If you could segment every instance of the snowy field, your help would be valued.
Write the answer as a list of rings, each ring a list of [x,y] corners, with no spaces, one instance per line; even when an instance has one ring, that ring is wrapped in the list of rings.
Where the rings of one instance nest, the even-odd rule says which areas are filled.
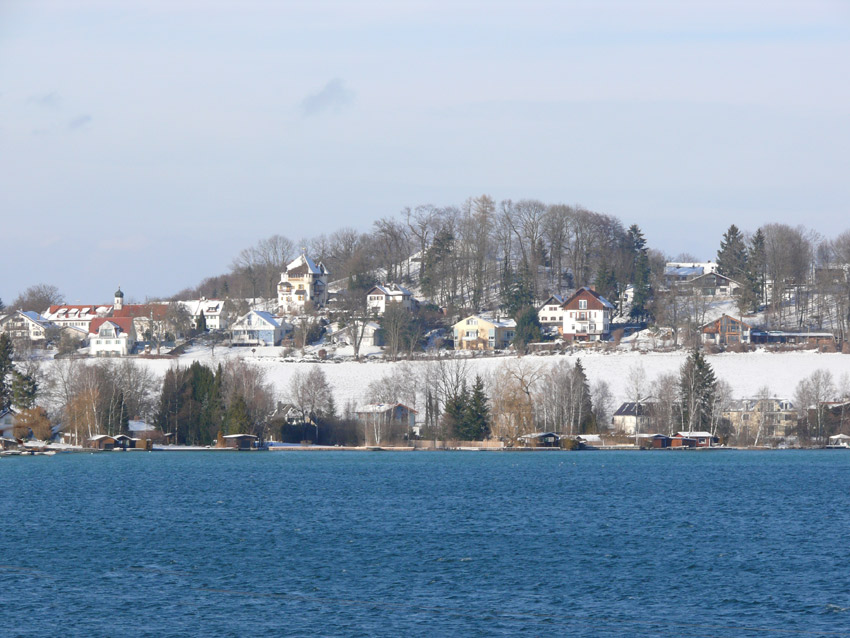
[[[320,364],[334,389],[336,404],[341,407],[351,400],[356,406],[362,404],[365,391],[370,382],[392,374],[398,365],[407,365],[424,370],[428,362],[385,362],[378,359],[362,362],[312,363],[283,361],[280,356],[281,348],[230,349],[218,347],[214,355],[206,348],[193,349],[178,360],[140,360],[161,375],[172,365],[188,366],[195,360],[214,367],[227,358],[240,357],[264,369],[277,391],[279,399],[284,401],[293,373]],[[850,376],[850,355],[803,352],[773,353],[757,351],[750,353],[728,353],[706,356],[718,378],[727,380],[732,386],[735,398],[752,397],[763,386],[769,387],[772,395],[792,399],[798,382],[819,368],[831,371],[837,385],[843,374]],[[548,366],[564,358],[572,362],[580,356],[591,383],[600,378],[609,382],[617,406],[626,399],[626,384],[631,368],[642,366],[649,382],[662,373],[676,373],[687,356],[687,352],[671,353],[620,352],[600,353],[590,352],[568,355],[525,356],[524,362],[531,365]],[[471,374],[480,374],[486,379],[495,369],[516,357],[469,358]]]

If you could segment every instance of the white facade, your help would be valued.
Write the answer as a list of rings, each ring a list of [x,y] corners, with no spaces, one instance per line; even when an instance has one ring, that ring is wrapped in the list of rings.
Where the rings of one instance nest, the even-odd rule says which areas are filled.
[[[542,327],[557,327],[563,325],[564,311],[563,305],[565,301],[560,295],[552,295],[546,301],[538,310],[538,319]]]
[[[588,287],[580,288],[569,300],[564,303],[564,321],[562,331],[564,337],[571,340],[578,340],[597,341],[607,337],[610,332],[610,323],[613,316],[614,306],[606,299]]]
[[[367,292],[367,307],[370,312],[379,315],[383,315],[388,307],[397,306],[407,310],[411,310],[415,307],[416,301],[411,292],[407,289],[394,283],[386,285],[377,285]]]
[[[47,320],[61,327],[70,327],[79,328],[88,333],[91,321],[97,318],[111,315],[113,309],[113,305],[58,305],[56,306],[51,306],[44,315]]]
[[[306,254],[302,254],[288,265],[285,272],[281,276],[281,280],[278,286],[278,308],[281,313],[295,312],[300,314],[309,303],[316,307],[326,306],[328,294],[327,290],[329,274],[323,264],[316,264]]]
[[[52,325],[47,319],[34,311],[22,311],[18,310],[4,317],[0,323],[0,330],[7,333],[12,339],[25,339],[31,341],[43,341],[46,337],[46,330]]]
[[[230,328],[232,345],[272,346],[279,345],[284,335],[291,330],[291,326],[281,321],[267,312],[253,310],[236,320]]]
[[[133,320],[129,318],[108,318],[93,322],[89,332],[89,354],[96,357],[111,356],[126,356],[132,353],[136,343],[136,335]]]
[[[202,298],[198,300],[179,301],[179,303],[184,306],[192,317],[193,327],[197,329],[199,320],[202,313],[208,330],[219,330],[224,329],[228,326],[223,316],[224,304],[224,300],[210,299]]]

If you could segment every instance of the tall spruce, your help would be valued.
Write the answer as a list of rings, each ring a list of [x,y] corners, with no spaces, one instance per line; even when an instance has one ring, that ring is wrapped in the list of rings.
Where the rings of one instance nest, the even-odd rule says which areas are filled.
[[[38,389],[38,385],[36,381],[31,375],[17,371],[13,371],[11,387],[13,404],[20,409],[26,410],[34,407]]]
[[[650,267],[646,241],[638,225],[634,224],[628,228],[627,237],[627,246],[632,258],[632,282],[634,294],[630,314],[634,319],[645,319],[648,315],[647,305],[651,297],[650,278]]]
[[[457,439],[464,439],[464,420],[468,399],[468,391],[465,380],[459,389],[446,399],[443,415],[443,421],[444,431],[450,436]]]
[[[766,239],[763,231],[760,227],[751,238],[748,253],[748,279],[755,302],[754,310],[760,304],[766,302],[765,293],[765,287],[767,263],[766,256]]]
[[[462,440],[482,440],[488,437],[490,433],[490,422],[488,400],[485,392],[483,379],[477,374],[476,379],[468,396],[462,419],[462,426],[460,430]]]
[[[711,428],[713,421],[712,417],[715,404],[715,397],[717,390],[717,382],[713,369],[700,351],[694,349],[680,369],[679,382],[679,399],[681,414],[682,428],[691,431],[705,431]]]
[[[587,376],[579,357],[576,362],[572,372],[573,376],[574,399],[576,428],[579,433],[586,433],[595,431],[595,420],[593,412],[592,397]]]
[[[724,234],[717,255],[717,269],[718,273],[742,283],[744,283],[748,271],[747,266],[748,255],[746,243],[742,234],[735,224],[732,224]]]

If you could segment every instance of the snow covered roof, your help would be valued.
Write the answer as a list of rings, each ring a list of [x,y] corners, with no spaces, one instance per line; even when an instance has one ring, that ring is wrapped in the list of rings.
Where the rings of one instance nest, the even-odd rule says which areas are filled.
[[[128,334],[132,331],[132,323],[133,321],[131,317],[100,317],[92,320],[89,326],[89,334],[97,334],[101,326],[106,323],[110,323],[115,328],[119,331]]]
[[[710,432],[704,431],[682,431],[675,434],[676,437],[693,438],[713,438],[713,436]]]
[[[42,327],[47,326],[50,322],[44,317],[40,314],[34,311],[20,311],[17,313]]]
[[[309,257],[303,253],[300,256],[287,265],[286,270],[287,273],[292,272],[297,274],[306,273],[316,274],[317,275],[326,274],[327,272],[323,265],[318,265]]]
[[[230,435],[225,435],[221,438],[227,439],[248,438],[258,439],[256,438],[259,438],[255,435],[247,434],[232,434]]]
[[[615,416],[643,416],[648,415],[650,410],[654,403],[650,401],[643,401],[639,403],[635,402],[623,402],[613,415]]]

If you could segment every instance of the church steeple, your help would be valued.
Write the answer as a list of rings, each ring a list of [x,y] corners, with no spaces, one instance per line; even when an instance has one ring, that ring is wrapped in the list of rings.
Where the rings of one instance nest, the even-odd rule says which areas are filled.
[[[121,310],[123,307],[123,301],[124,295],[119,286],[117,290],[114,295],[114,310]]]

